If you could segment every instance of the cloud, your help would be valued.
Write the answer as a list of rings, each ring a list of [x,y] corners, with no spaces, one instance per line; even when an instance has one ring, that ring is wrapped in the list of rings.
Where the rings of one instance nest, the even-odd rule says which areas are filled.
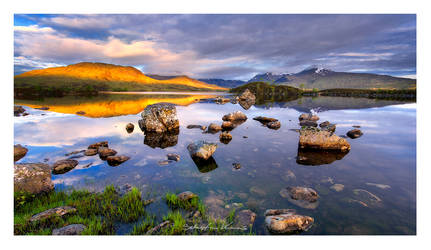
[[[346,71],[356,68],[367,69],[367,72],[374,72],[374,68],[382,68],[389,72],[401,71],[398,74],[416,73],[416,15],[410,15],[218,15],[159,15],[151,14],[105,15],[84,15],[24,16],[36,22],[30,26],[16,26],[15,39],[16,55],[43,62],[66,64],[82,61],[99,61],[136,66],[150,73],[167,74],[187,74],[197,77],[247,78],[256,71],[264,72],[271,71],[291,73],[300,71],[308,65],[317,63],[337,71]],[[15,19],[19,19],[20,15],[15,15]],[[411,72],[402,71],[406,69]]]

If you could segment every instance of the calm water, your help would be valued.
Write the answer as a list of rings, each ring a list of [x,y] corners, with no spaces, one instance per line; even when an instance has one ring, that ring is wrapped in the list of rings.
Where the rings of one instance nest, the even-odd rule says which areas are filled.
[[[89,144],[105,140],[121,155],[127,155],[132,158],[118,167],[111,167],[96,156],[76,158],[80,163],[74,170],[62,175],[52,175],[57,188],[84,188],[97,191],[109,184],[121,186],[127,183],[140,188],[146,197],[160,197],[167,191],[177,192],[190,190],[208,202],[211,211],[222,214],[229,210],[233,203],[241,203],[258,214],[253,231],[258,234],[268,234],[264,226],[264,210],[271,208],[295,208],[299,214],[311,216],[315,219],[315,225],[304,234],[416,234],[416,104],[356,98],[338,98],[332,97],[304,98],[284,103],[271,103],[256,105],[247,110],[236,104],[217,104],[211,101],[212,95],[207,93],[200,95],[174,95],[161,93],[157,95],[103,95],[92,98],[65,97],[60,99],[50,98],[40,101],[15,100],[16,104],[24,105],[31,115],[14,118],[14,143],[25,145],[29,150],[28,154],[18,162],[46,162],[51,164],[58,160],[67,158],[64,154],[77,150],[86,149]],[[345,155],[315,154],[309,155],[298,152],[298,115],[313,108],[319,111],[320,122],[327,120],[337,124],[336,135],[343,135],[355,125],[360,125],[364,135],[356,140],[347,139],[351,145],[351,151]],[[140,113],[147,105],[162,101],[176,103],[180,125],[179,137],[161,138],[170,142],[162,144],[149,143],[139,128]],[[221,124],[223,115],[236,110],[243,112],[250,118],[231,132],[233,139],[228,145],[219,142],[218,134],[203,134],[201,130],[185,128],[190,124],[207,125],[212,122]],[[293,204],[279,194],[280,190],[290,185],[312,187],[320,194],[319,205],[314,209],[304,209]],[[219,146],[213,156],[217,164],[208,169],[196,166],[185,149],[189,143],[200,139],[217,142]],[[259,115],[278,118],[283,126],[278,130],[270,130],[251,118]],[[161,160],[166,160],[166,153],[179,153],[181,161],[164,166],[157,164]],[[160,199],[149,206],[150,210],[162,214],[168,209]],[[380,198],[380,202],[370,201],[365,192],[355,193],[355,189],[363,189]],[[126,132],[125,125],[130,122],[136,126],[132,134]],[[344,184],[344,189],[338,192],[330,188],[334,184]],[[233,170],[232,165],[236,161],[243,167],[239,170]],[[50,106],[50,111],[32,109],[41,106]],[[298,154],[311,160],[297,162]],[[132,225],[121,225],[119,234]],[[210,203],[214,199],[223,201],[223,205]],[[85,111],[86,115],[75,115],[79,111]],[[83,167],[91,162],[90,168]]]

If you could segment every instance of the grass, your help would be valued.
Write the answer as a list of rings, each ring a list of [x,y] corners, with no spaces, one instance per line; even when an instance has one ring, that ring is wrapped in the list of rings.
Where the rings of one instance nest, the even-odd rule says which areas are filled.
[[[121,197],[113,186],[109,185],[100,193],[94,193],[83,190],[67,192],[61,191],[54,191],[39,195],[32,195],[24,193],[14,193],[14,235],[51,235],[53,229],[63,227],[72,224],[83,224],[87,227],[81,234],[86,235],[116,235],[116,226],[120,223],[135,223],[131,231],[126,234],[135,235],[144,235],[151,229],[162,222],[169,221],[170,223],[152,234],[172,235],[193,234],[238,234],[225,228],[231,226],[235,218],[235,209],[231,210],[227,218],[215,220],[209,217],[206,213],[207,209],[198,196],[186,201],[182,201],[173,193],[165,193],[165,201],[171,209],[165,216],[146,213],[141,193],[136,187]],[[56,215],[34,222],[28,221],[33,215],[58,206],[72,206],[76,208],[76,212],[67,214],[61,217]],[[208,230],[186,230],[186,225],[208,226]],[[183,214],[189,214],[193,215],[189,220]],[[199,210],[199,216],[194,215]],[[239,232],[240,235],[248,232]]]

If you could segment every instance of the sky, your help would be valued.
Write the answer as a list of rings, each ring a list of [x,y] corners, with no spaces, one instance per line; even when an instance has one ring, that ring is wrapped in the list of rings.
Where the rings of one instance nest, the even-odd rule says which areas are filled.
[[[14,73],[18,74],[35,69],[67,65],[85,61],[110,63],[135,67],[146,74],[175,75],[187,75],[194,78],[217,78],[239,80],[248,80],[257,74],[268,72],[278,73],[296,73],[310,66],[315,65],[336,71],[384,74],[403,77],[416,78],[416,15],[383,15],[365,14],[338,15],[250,14],[229,15],[213,14],[162,14],[124,14],[80,15],[64,14],[59,15],[43,14],[15,14],[14,19]]]

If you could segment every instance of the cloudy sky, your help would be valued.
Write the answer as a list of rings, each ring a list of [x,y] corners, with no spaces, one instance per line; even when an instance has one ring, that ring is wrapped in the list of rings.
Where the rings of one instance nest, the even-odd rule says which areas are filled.
[[[416,78],[416,15],[209,15],[157,15],[151,14],[127,15],[29,15],[14,15],[14,57],[15,75],[32,69],[66,65],[84,61],[101,62],[134,66],[145,73],[168,75],[184,74],[196,78],[218,78],[247,80],[256,74],[265,72],[284,73],[295,73],[311,65],[316,65],[338,71],[377,73]]]

